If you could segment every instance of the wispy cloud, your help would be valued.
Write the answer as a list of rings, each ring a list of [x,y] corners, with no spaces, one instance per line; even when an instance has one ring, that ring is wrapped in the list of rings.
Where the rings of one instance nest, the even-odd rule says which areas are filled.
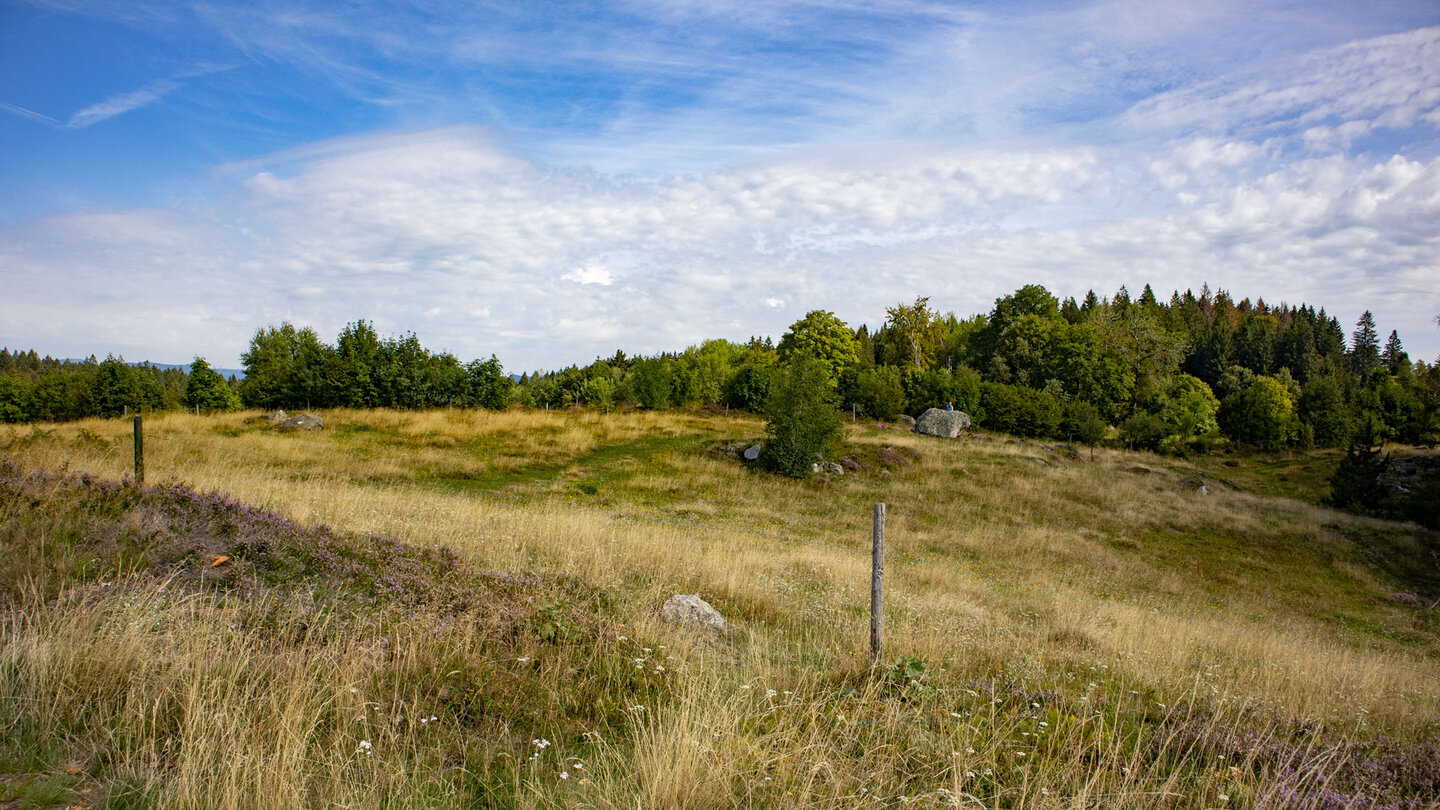
[[[80,110],[71,116],[66,125],[71,128],[83,128],[131,111],[155,102],[183,85],[171,80],[157,80],[137,90],[111,96],[97,103]]]
[[[16,105],[5,103],[0,103],[0,109],[20,117],[36,121],[54,126],[58,126],[62,123],[53,118]]]

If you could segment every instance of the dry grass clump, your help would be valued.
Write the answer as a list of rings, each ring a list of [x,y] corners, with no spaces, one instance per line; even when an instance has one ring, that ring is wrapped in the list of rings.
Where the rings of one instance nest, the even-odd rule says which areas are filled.
[[[852,425],[846,450],[864,469],[829,481],[794,482],[751,472],[719,449],[762,433],[753,418],[649,414],[334,411],[316,434],[279,434],[242,415],[147,420],[147,478],[195,486],[146,490],[95,484],[96,502],[71,510],[56,480],[0,513],[18,559],[48,561],[16,569],[13,621],[1,633],[0,695],[13,728],[35,728],[0,759],[37,775],[79,755],[91,782],[158,806],[271,805],[237,786],[280,779],[273,804],[572,807],[847,807],[900,803],[953,807],[1273,807],[1428,806],[1440,793],[1430,782],[1440,724],[1440,620],[1414,594],[1440,599],[1440,577],[1426,567],[1436,534],[1216,485],[1205,497],[1176,483],[1196,470],[1185,462],[1106,451],[1079,462],[1034,442],[948,441]],[[85,470],[115,482],[129,470],[128,423],[97,421],[0,433],[0,450],[21,470]],[[874,671],[867,658],[870,505],[889,504],[888,651]],[[240,581],[205,575],[102,594],[95,578],[140,570],[154,577],[227,551],[260,588],[267,623],[249,621]],[[700,593],[733,622],[725,637],[695,636],[657,622],[655,606],[673,592]],[[584,598],[546,584],[475,597],[462,586],[482,571],[583,584]],[[391,736],[355,737],[348,694],[383,705]],[[203,796],[175,758],[230,772]],[[89,689],[108,709],[68,708],[49,726],[33,706],[70,705]],[[213,724],[248,745],[239,761],[221,765]],[[136,506],[170,497],[184,519],[159,525]],[[217,721],[218,697],[177,698],[182,680],[234,699]],[[246,522],[240,503],[284,514],[283,527]],[[395,599],[386,596],[385,573],[406,574]]]

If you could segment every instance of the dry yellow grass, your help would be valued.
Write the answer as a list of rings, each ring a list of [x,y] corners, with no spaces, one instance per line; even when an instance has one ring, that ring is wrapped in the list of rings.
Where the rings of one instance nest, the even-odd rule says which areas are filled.
[[[1423,739],[1440,725],[1440,649],[1409,606],[1387,600],[1385,577],[1359,563],[1348,535],[1384,532],[1402,546],[1408,531],[1286,500],[1221,490],[1207,498],[1173,485],[1179,464],[1151,458],[1152,475],[1130,472],[1136,457],[1101,449],[1093,462],[1066,463],[1033,444],[974,440],[944,444],[919,436],[854,427],[849,438],[861,450],[885,445],[916,451],[919,460],[884,477],[870,470],[823,485],[750,474],[706,446],[760,434],[754,419],[645,414],[335,411],[322,433],[281,434],[246,426],[253,413],[204,418],[174,414],[145,420],[147,481],[181,481],[278,511],[298,521],[452,547],[487,569],[564,571],[624,597],[614,608],[622,625],[668,646],[687,677],[673,704],[636,711],[631,746],[596,741],[588,760],[590,793],[556,793],[553,773],[516,778],[521,806],[684,807],[843,807],[907,794],[906,772],[941,775],[928,792],[907,797],[938,806],[992,806],[964,799],[987,768],[1019,774],[996,795],[1009,807],[1212,806],[1227,790],[1222,767],[1183,784],[1159,764],[1132,774],[1123,735],[1096,732],[1084,716],[1065,727],[1069,747],[1044,770],[1017,770],[1007,740],[1032,721],[1014,713],[925,731],[908,754],[894,743],[921,734],[902,712],[854,718],[875,708],[875,694],[824,698],[833,673],[862,672],[867,654],[870,501],[889,502],[888,655],[914,654],[933,669],[1085,690],[1083,677],[1147,688],[1152,700],[1188,705],[1214,700],[1222,713],[1261,703],[1284,716]],[[131,633],[138,617],[173,619],[180,608],[140,600],[114,614],[29,607],[7,627],[6,666],[23,666],[30,692],[69,706],[76,686],[46,679],[101,660],[96,676],[135,680],[129,706],[106,708],[122,727],[145,724],[145,708],[169,700],[186,704],[179,772],[168,774],[165,806],[295,806],[325,800],[368,807],[385,795],[407,795],[406,774],[358,773],[353,738],[315,744],[308,718],[357,709],[346,696],[369,660],[361,646],[328,646],[314,658],[259,653],[266,640],[207,631]],[[117,479],[130,471],[129,422],[94,420],[0,434],[1,451],[26,467],[88,471]],[[701,639],[657,622],[655,606],[676,592],[697,593],[726,609],[737,630],[724,642]],[[1332,552],[1339,560],[1329,579],[1309,583],[1288,566],[1296,543]],[[1363,634],[1319,610],[1337,595],[1367,600],[1366,621],[1395,631]],[[847,735],[862,718],[887,749],[858,753]],[[1236,794],[1263,803],[1265,784],[1249,783]],[[1215,553],[1204,566],[1185,563],[1207,542]],[[121,747],[123,758],[176,756]],[[776,710],[774,704],[799,694],[809,703]],[[592,456],[605,448],[632,445],[634,452]],[[147,668],[147,660],[174,662],[162,672]],[[226,759],[237,748],[262,754]]]

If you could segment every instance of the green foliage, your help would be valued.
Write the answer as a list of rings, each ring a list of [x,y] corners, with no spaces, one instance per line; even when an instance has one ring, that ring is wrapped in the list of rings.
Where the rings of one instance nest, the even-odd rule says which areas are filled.
[[[1158,403],[1158,416],[1167,427],[1169,432],[1185,440],[1214,431],[1218,428],[1217,417],[1219,402],[1207,384],[1195,377],[1183,373],[1176,376]]]
[[[1093,447],[1106,437],[1109,427],[1106,421],[1095,406],[1082,400],[1072,400],[1064,404],[1061,426],[1061,432],[1065,438],[1085,444]]]
[[[461,404],[470,407],[478,407],[496,410],[501,410],[509,406],[512,400],[514,389],[514,383],[509,376],[505,374],[499,360],[492,354],[488,361],[473,360],[466,366],[467,384],[466,398]]]
[[[985,428],[1019,436],[1039,438],[1058,438],[1063,412],[1061,403],[1057,398],[1047,393],[1024,387],[985,382],[980,385],[980,409],[984,415],[982,423]]]
[[[901,374],[892,366],[850,369],[842,375],[840,385],[841,404],[849,403],[855,405],[859,414],[872,418],[889,421],[898,417],[906,403],[906,393],[901,381]]]
[[[1281,382],[1271,377],[1255,377],[1243,390],[1228,397],[1222,402],[1218,417],[1219,424],[1223,432],[1234,440],[1257,445],[1263,448],[1281,444],[1287,439],[1294,415],[1289,392]]]
[[[888,308],[880,359],[887,364],[923,369],[930,366],[934,358],[944,344],[947,330],[943,321],[939,320],[936,313],[928,307],[929,297],[918,297],[912,305],[899,304]]]
[[[1361,421],[1358,430],[1331,480],[1331,503],[1338,508],[1363,514],[1383,515],[1389,510],[1389,490],[1380,480],[1390,462],[1389,455],[1382,456],[1382,425],[1370,414]]]
[[[1345,394],[1344,384],[1338,376],[1328,374],[1311,378],[1303,388],[1298,404],[1299,418],[1311,428],[1313,444],[1319,447],[1337,447],[1345,444],[1349,441],[1352,431],[1353,415]]]
[[[953,371],[938,369],[926,371],[911,369],[906,371],[901,380],[904,390],[905,400],[904,409],[906,413],[917,416],[929,408],[945,408],[951,405],[956,409],[968,413],[977,423],[981,416],[980,374],[962,365]]]
[[[761,412],[769,395],[771,384],[771,369],[769,365],[747,364],[739,369],[732,381],[727,399],[729,405],[754,413]]]
[[[635,402],[641,407],[651,409],[662,409],[670,404],[674,376],[670,366],[663,358],[649,358],[638,361],[631,371],[630,380]]]
[[[197,357],[190,366],[189,375],[181,402],[187,408],[198,408],[204,412],[232,412],[241,409],[240,397],[219,373],[212,369],[206,360]]]
[[[812,464],[830,454],[837,445],[843,432],[843,421],[835,406],[834,394],[828,382],[829,370],[821,360],[803,353],[796,355],[776,372],[766,406],[767,417],[766,438],[760,456],[760,464],[767,469],[796,478],[806,478],[812,474]]]
[[[794,323],[782,338],[777,348],[780,360],[788,362],[800,355],[808,356],[818,361],[824,373],[823,384],[833,392],[836,388],[841,372],[859,362],[857,347],[853,333],[846,324],[831,312],[820,310],[810,311],[803,319]]]
[[[1141,411],[1133,414],[1121,423],[1119,430],[1120,440],[1128,449],[1157,451],[1169,434],[1169,426],[1160,417],[1150,413]]]

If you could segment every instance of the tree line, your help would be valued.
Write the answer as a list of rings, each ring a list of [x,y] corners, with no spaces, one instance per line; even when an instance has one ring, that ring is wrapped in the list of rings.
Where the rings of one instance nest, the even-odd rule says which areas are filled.
[[[311,329],[286,323],[257,330],[243,355],[244,379],[224,381],[199,357],[189,372],[128,365],[118,358],[72,362],[0,351],[0,419],[11,422],[60,420],[164,409],[435,408],[731,408],[761,413],[798,358],[813,360],[826,406],[869,419],[890,420],[937,406],[964,410],[983,428],[1025,436],[1095,443],[1106,439],[1130,448],[1182,453],[1230,441],[1259,446],[1343,446],[1371,424],[1383,439],[1429,445],[1440,439],[1440,370],[1408,358],[1395,331],[1383,340],[1369,311],[1347,333],[1336,318],[1311,306],[1271,305],[1203,287],[1158,300],[1148,285],[1134,298],[1125,287],[1108,296],[1059,299],[1040,285],[1028,285],[996,300],[990,312],[965,318],[935,310],[924,297],[890,306],[880,327],[852,327],[828,311],[815,310],[791,325],[781,339],[710,340],[677,352],[631,358],[621,351],[587,364],[511,378],[496,357],[468,362],[425,348],[413,333],[382,338],[365,319],[349,323],[330,344]]]

